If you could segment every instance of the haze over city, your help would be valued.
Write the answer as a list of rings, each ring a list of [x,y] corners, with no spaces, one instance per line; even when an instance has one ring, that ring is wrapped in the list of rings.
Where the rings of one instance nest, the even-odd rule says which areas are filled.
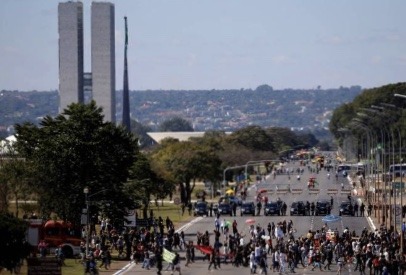
[[[290,88],[315,88],[319,85],[323,88],[357,85],[367,88],[403,81],[406,68],[406,28],[403,21],[406,2],[398,0],[388,2],[378,1],[270,1],[266,0],[250,1],[227,0],[221,1],[210,0],[136,1],[112,0],[115,5],[116,51],[116,89],[122,90],[124,29],[124,16],[128,16],[129,34],[129,73],[131,90],[162,89],[226,89],[253,88],[266,83],[277,89]],[[58,1],[45,0],[31,1],[2,0],[0,4],[0,31],[2,35],[0,42],[0,89],[11,90],[58,90]],[[90,71],[90,0],[84,2],[85,71]]]

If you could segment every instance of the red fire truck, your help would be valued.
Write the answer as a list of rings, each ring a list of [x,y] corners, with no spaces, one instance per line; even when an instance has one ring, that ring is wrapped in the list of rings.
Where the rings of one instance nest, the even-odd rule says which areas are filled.
[[[51,253],[59,246],[66,257],[71,257],[80,254],[80,244],[82,240],[76,233],[74,229],[75,229],[71,223],[58,220],[52,220],[44,221],[41,219],[29,219],[29,227],[27,233],[27,239],[29,243],[32,247],[36,249],[40,241],[43,240],[45,241]]]

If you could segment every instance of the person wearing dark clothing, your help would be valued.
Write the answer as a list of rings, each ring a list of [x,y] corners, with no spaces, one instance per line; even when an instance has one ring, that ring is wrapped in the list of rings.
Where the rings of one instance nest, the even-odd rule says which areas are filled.
[[[258,201],[257,206],[257,216],[259,216],[261,211],[262,205],[260,201]]]
[[[211,270],[211,266],[214,265],[214,269],[217,269],[216,253],[214,249],[210,255],[210,263],[208,267],[208,270]]]
[[[355,203],[354,206],[354,213],[358,218],[358,211],[359,207],[357,203]]]
[[[373,208],[372,204],[369,204],[368,207],[368,216],[371,216],[372,212],[372,208]]]
[[[234,202],[232,205],[232,207],[233,215],[236,216],[237,207],[237,203]]]
[[[363,217],[364,215],[365,210],[365,206],[363,202],[360,207],[360,216]]]
[[[212,217],[213,209],[213,203],[210,203],[209,209],[209,213],[210,217]]]
[[[311,216],[314,216],[315,210],[315,205],[313,201],[310,206],[311,214]]]
[[[160,249],[158,249],[155,254],[155,258],[157,271],[157,275],[161,275],[162,267],[163,269],[163,262],[162,255]]]

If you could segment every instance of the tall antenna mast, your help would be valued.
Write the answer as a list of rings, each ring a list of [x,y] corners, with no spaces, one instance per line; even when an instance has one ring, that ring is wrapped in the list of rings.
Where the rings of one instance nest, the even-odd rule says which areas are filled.
[[[127,17],[124,17],[125,23],[125,38],[124,59],[124,69],[123,90],[123,111],[122,122],[123,126],[127,129],[127,131],[131,132],[130,110],[129,97],[129,93],[128,72],[127,56],[128,38],[128,32],[127,21]]]

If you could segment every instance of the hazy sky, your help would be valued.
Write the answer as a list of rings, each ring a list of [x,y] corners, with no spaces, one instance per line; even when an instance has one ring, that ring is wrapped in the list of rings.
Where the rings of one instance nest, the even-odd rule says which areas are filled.
[[[268,0],[114,0],[115,5],[116,49],[116,77],[117,89],[122,89],[123,70],[124,16],[128,16],[129,30],[129,73],[131,90],[162,89],[226,89],[255,88],[263,83],[278,89],[287,88],[313,88],[320,85],[324,88],[357,85],[364,87],[373,87],[391,83],[405,81],[406,67],[406,23],[405,19],[406,1],[402,0],[383,1],[379,0],[282,0],[278,1]],[[58,88],[58,24],[57,10],[59,1],[47,0],[0,0],[0,89],[37,90],[53,90]],[[90,1],[86,0],[84,4],[85,46],[85,72],[90,70]]]

